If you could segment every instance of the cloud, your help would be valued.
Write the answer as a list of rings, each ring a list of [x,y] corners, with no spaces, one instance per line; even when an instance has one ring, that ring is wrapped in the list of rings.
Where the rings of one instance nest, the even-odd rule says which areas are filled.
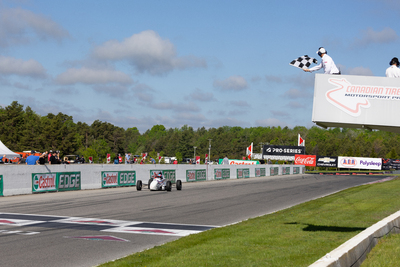
[[[237,76],[232,76],[224,80],[215,80],[213,84],[215,86],[213,87],[219,88],[224,91],[240,91],[245,90],[248,86],[247,82],[242,76],[236,75]]]
[[[270,127],[274,126],[275,127],[279,126],[283,127],[286,126],[290,127],[291,126],[284,122],[283,122],[278,119],[274,118],[269,118],[261,120],[256,120],[256,122],[255,122],[257,126]]]
[[[309,98],[313,96],[308,92],[304,91],[306,90],[301,90],[293,88],[294,89],[290,89],[285,92],[284,91],[283,97],[286,97],[290,99],[307,98]]]
[[[297,109],[305,109],[309,107],[310,106],[304,103],[302,103],[295,101],[291,101],[286,105],[290,107],[290,108]]]
[[[199,89],[195,89],[192,93],[191,92],[189,96],[185,96],[185,100],[199,101],[203,102],[207,102],[216,101],[216,100],[214,97],[213,93],[209,92],[205,92]]]
[[[271,113],[276,117],[289,118],[290,116],[291,115],[287,112],[283,111],[272,110]]]
[[[151,107],[155,109],[162,110],[172,110],[179,113],[190,112],[196,112],[200,111],[200,108],[194,103],[173,103],[170,101],[168,102],[162,102],[151,104]]]
[[[205,60],[194,56],[178,57],[176,51],[175,47],[168,39],[163,39],[155,32],[151,30],[147,30],[125,39],[121,42],[114,40],[110,40],[99,46],[94,48],[93,52],[93,56],[98,59],[113,61],[121,61],[126,60],[140,73],[147,72],[152,75],[161,75],[170,72],[175,69],[202,68],[208,67]]]
[[[59,41],[69,37],[69,32],[51,19],[20,8],[3,8],[0,11],[0,46],[7,47],[12,45],[25,44],[29,43],[36,38],[43,40],[52,39]]]
[[[397,41],[398,37],[397,33],[392,29],[388,27],[387,27],[380,31],[375,31],[371,28],[367,28],[366,30],[362,31],[362,35],[361,38],[356,38],[353,44],[353,48],[362,47],[369,46],[367,45],[374,44],[384,44],[391,43]]]
[[[239,101],[230,101],[230,104],[237,107],[250,107],[250,103],[249,105],[247,101],[237,100]]]
[[[267,82],[282,83],[283,81],[281,77],[273,75],[265,75],[266,80]]]
[[[92,69],[84,67],[80,69],[71,68],[56,77],[56,82],[65,85],[69,85],[78,83],[89,84],[107,84],[112,83],[125,84],[129,84],[133,82],[130,76],[122,72],[108,69]]]
[[[355,75],[370,76],[374,76],[372,72],[369,68],[361,67],[354,67],[356,68],[351,68],[347,70],[348,74],[351,75]]]
[[[38,62],[32,59],[25,61],[11,57],[0,56],[0,75],[10,75],[27,76],[35,78],[42,78],[46,76],[46,72],[43,66]]]

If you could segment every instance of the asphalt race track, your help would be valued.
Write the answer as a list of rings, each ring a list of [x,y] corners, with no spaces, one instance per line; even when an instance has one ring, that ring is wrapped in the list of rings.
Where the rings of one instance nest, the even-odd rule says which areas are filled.
[[[94,190],[88,190],[6,197],[0,198],[0,248],[1,266],[92,266],[119,258],[179,238],[188,234],[226,225],[282,209],[316,198],[351,187],[383,179],[385,176],[372,176],[292,175],[231,180],[190,183],[184,183],[182,192],[173,188],[172,192],[151,192],[146,189],[137,192],[135,187],[114,188]]]

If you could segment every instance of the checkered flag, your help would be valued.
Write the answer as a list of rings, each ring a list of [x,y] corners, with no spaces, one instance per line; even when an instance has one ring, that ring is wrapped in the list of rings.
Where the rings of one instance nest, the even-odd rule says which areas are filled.
[[[303,69],[304,67],[308,67],[307,68],[313,63],[317,64],[317,60],[314,58],[309,57],[307,54],[296,59],[289,63],[290,65]]]

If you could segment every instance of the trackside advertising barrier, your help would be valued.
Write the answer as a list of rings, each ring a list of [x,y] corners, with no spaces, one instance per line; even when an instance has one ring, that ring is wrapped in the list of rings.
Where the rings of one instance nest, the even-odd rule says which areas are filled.
[[[33,193],[40,192],[46,192],[57,191],[57,173],[32,173],[32,191]]]
[[[270,176],[275,176],[279,174],[279,167],[271,167],[270,170]]]
[[[339,156],[338,159],[338,167],[341,168],[362,169],[364,169],[381,170],[382,164],[382,159],[380,158],[372,158],[352,157],[345,157]]]
[[[134,171],[113,171],[115,172],[109,171],[104,171],[101,173],[102,181],[102,188],[114,187],[127,186],[132,186],[136,185],[136,172]]]
[[[229,159],[229,165],[253,165],[260,164],[258,160],[243,160],[233,159]],[[219,159],[219,165],[222,165],[223,159]]]
[[[293,174],[300,174],[300,167],[293,167]]]
[[[243,178],[249,178],[250,176],[250,169],[237,169],[237,177],[238,179]]]
[[[81,172],[66,172],[44,173],[32,173],[32,193],[40,192],[63,191],[81,190]]]
[[[186,180],[187,182],[204,181],[206,180],[206,169],[203,169],[199,170],[187,170],[186,173]]]
[[[225,179],[229,179],[230,177],[230,169],[214,169],[214,179],[216,180]]]
[[[266,169],[264,168],[255,168],[255,177],[261,177],[266,176]]]
[[[290,167],[287,167],[283,166],[282,169],[282,175],[289,175],[290,173]]]
[[[3,196],[3,177],[4,176],[0,175],[0,196]]]
[[[81,173],[79,172],[64,172],[60,173],[57,173],[58,180],[58,191],[64,191],[81,190]]]
[[[176,183],[176,170],[150,170],[150,178],[151,178],[155,179],[160,172],[162,173],[164,179],[168,180],[166,181],[171,181],[172,184]]]

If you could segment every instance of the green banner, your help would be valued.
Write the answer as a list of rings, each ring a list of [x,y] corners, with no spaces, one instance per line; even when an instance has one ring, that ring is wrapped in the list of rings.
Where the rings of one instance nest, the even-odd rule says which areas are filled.
[[[238,179],[243,178],[249,178],[250,176],[250,170],[248,169],[237,169],[237,177]]]
[[[57,173],[32,173],[32,192],[44,192],[57,191]]]
[[[136,172],[134,171],[103,171],[102,174],[102,188],[114,187],[127,186],[132,186],[136,185]]]
[[[282,167],[282,175],[289,175],[290,173],[290,167]]]
[[[224,179],[229,179],[230,177],[230,169],[214,169],[214,178],[215,180]]]
[[[293,174],[299,174],[300,172],[300,167],[293,167]]]
[[[150,178],[156,178],[159,172],[162,172],[163,178],[167,180],[167,181],[171,181],[172,184],[176,183],[176,170],[150,170]]]
[[[279,174],[279,167],[271,167],[270,170],[270,176],[274,176]]]
[[[187,170],[186,173],[186,180],[187,182],[204,181],[206,180],[206,169],[203,169],[199,170]]]
[[[58,191],[64,191],[81,190],[81,172],[59,172],[58,174],[57,172],[58,187]]]
[[[3,175],[0,175],[0,196],[3,196]]]
[[[118,185],[118,171],[113,172],[109,171],[102,171],[101,175],[102,179],[102,188],[115,187],[119,186]]]
[[[136,172],[134,171],[120,171],[119,174],[119,186],[132,186],[136,185]]]
[[[255,168],[255,177],[261,177],[266,176],[266,169],[264,168]]]

